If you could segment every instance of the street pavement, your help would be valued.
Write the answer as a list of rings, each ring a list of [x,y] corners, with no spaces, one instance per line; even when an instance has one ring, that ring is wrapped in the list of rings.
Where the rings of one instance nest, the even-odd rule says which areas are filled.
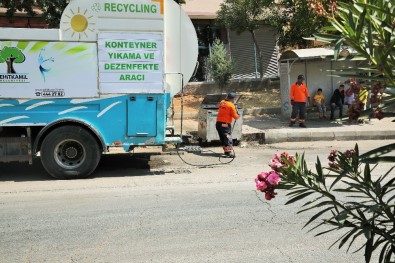
[[[313,115],[306,119],[306,124],[307,128],[302,128],[295,124],[294,127],[289,127],[289,119],[282,119],[279,114],[265,114],[263,115],[244,115],[242,119],[243,123],[242,130],[242,141],[258,141],[262,143],[268,144],[284,142],[330,141],[332,140],[343,141],[378,140],[384,140],[395,139],[395,117],[390,117],[380,120],[376,119],[366,120],[363,124],[355,123],[349,124],[346,119],[341,120],[339,119],[332,121],[325,119],[319,119]],[[198,118],[190,117],[183,120],[183,133],[196,134],[198,129]],[[179,124],[179,119],[176,125]]]

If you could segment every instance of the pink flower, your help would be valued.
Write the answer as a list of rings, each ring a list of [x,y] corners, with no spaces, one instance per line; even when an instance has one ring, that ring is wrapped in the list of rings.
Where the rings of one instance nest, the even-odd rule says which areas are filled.
[[[266,190],[267,188],[268,187],[266,182],[264,181],[260,181],[257,177],[255,180],[256,184],[256,186],[257,190],[262,191],[262,192]]]
[[[344,152],[344,155],[348,158],[352,158],[355,153],[356,152],[352,149],[350,150],[346,150],[348,151]]]
[[[265,199],[269,201],[273,198],[275,197],[276,193],[272,191],[269,191],[265,192]]]
[[[284,151],[281,155],[281,159],[284,158],[288,160],[291,164],[294,164],[294,158],[295,158],[294,156],[289,154],[285,152]],[[287,166],[286,163],[284,163],[282,164]]]
[[[380,120],[384,118],[384,114],[382,110],[383,109],[378,108],[376,109],[375,109],[373,113],[373,117],[378,119]]]
[[[333,169],[339,170],[340,168],[340,167],[337,163],[333,162],[329,162],[328,164],[330,168],[331,167]]]
[[[281,167],[283,166],[279,160],[280,159],[276,158],[272,160],[271,161],[271,162],[269,166],[274,170],[276,170]]]
[[[330,162],[334,162],[337,156],[337,151],[335,150],[331,150],[330,155],[329,154],[328,158]]]
[[[257,177],[259,181],[266,181],[267,177],[269,176],[269,172],[261,172],[257,175],[259,176]]]
[[[271,172],[269,176],[267,178],[268,183],[269,183],[274,186],[276,186],[281,182],[281,178],[280,177],[277,173],[273,172]]]

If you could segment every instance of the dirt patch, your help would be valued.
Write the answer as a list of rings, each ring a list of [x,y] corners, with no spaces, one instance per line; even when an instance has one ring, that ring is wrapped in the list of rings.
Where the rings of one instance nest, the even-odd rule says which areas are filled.
[[[245,109],[264,108],[280,108],[281,102],[280,92],[277,88],[265,91],[243,92],[238,92],[237,94],[240,98],[238,101],[239,106]],[[182,97],[183,103],[183,107],[184,113],[194,113],[198,112],[205,95],[186,95]],[[173,101],[175,111],[179,112],[181,108],[181,97],[175,97]]]
[[[174,105],[174,109],[176,113],[181,111],[181,104],[183,101],[183,107],[184,113],[197,113],[199,110],[202,100],[203,102],[204,96],[202,95],[186,95],[181,98],[182,97],[175,97],[173,101]]]
[[[263,91],[247,92],[241,92],[238,94],[242,97],[240,97],[239,103],[241,107],[250,109],[255,108],[280,108],[281,102],[280,91],[276,89],[272,89],[274,90]]]

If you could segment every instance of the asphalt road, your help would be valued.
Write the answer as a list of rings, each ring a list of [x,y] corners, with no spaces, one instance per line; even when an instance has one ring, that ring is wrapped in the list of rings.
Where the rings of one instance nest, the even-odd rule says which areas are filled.
[[[363,252],[354,253],[329,247],[341,233],[334,233],[317,237],[306,229],[301,229],[313,213],[297,214],[301,204],[285,205],[287,199],[285,192],[279,191],[277,197],[269,202],[265,201],[261,193],[255,191],[254,178],[259,171],[268,170],[268,163],[276,152],[304,152],[311,168],[318,155],[325,164],[330,150],[336,148],[342,150],[352,148],[355,142],[322,142],[294,143],[266,145],[246,145],[236,148],[237,158],[231,163],[206,167],[202,165],[224,163],[230,159],[218,159],[219,147],[205,148],[204,156],[192,153],[185,153],[180,156],[186,161],[197,166],[188,165],[176,155],[109,154],[104,156],[92,179],[62,181],[54,180],[47,175],[37,160],[33,166],[9,164],[0,166],[0,262],[283,262],[363,262]],[[359,143],[361,152],[394,141],[364,141]]]

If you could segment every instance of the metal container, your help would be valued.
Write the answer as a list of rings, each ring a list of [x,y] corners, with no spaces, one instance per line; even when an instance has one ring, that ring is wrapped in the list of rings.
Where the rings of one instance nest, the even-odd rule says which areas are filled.
[[[216,119],[218,114],[219,102],[226,98],[226,94],[207,94],[201,104],[198,115],[198,137],[200,141],[204,142],[219,141],[219,137],[216,128]],[[240,118],[232,123],[232,139],[235,141],[240,141],[242,135],[243,113],[243,108],[237,108]]]

